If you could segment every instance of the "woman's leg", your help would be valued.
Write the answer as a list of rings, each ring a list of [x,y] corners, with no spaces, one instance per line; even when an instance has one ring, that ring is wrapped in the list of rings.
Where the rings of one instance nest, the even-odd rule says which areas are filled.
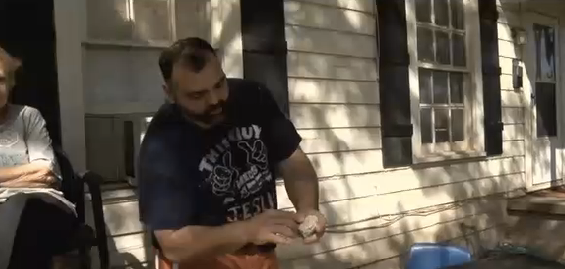
[[[75,231],[77,226],[77,222],[74,216],[61,209],[55,205],[36,198],[30,198],[25,205],[17,231],[12,253],[10,265],[9,269],[24,268],[29,268],[46,269],[50,268],[53,256],[65,252]]]

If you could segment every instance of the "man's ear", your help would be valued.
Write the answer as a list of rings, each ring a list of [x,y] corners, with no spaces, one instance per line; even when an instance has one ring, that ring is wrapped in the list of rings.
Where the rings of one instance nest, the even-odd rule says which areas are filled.
[[[164,83],[162,86],[163,92],[164,92],[167,99],[169,103],[175,103],[174,100],[173,90],[169,87],[167,83]]]

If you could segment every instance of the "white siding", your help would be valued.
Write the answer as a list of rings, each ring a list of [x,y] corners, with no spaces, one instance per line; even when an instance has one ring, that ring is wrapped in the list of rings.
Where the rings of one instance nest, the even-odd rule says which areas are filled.
[[[478,238],[484,246],[492,245],[501,239],[505,213],[505,197],[526,186],[525,171],[526,167],[525,152],[527,100],[523,91],[512,87],[512,59],[522,59],[524,53],[513,44],[509,26],[521,26],[519,5],[499,6],[500,16],[498,25],[502,92],[502,116],[504,124],[504,155],[495,157],[471,159],[415,166],[410,168],[383,169],[382,162],[378,75],[376,60],[374,1],[362,0],[288,0],[285,4],[286,32],[289,52],[288,61],[290,115],[303,139],[301,146],[311,159],[320,177],[321,209],[329,221],[328,232],[319,245],[304,246],[297,244],[277,249],[282,268],[368,268],[402,268],[402,256],[413,242],[432,241],[449,241],[463,245],[471,238]],[[133,264],[126,257],[135,257],[136,262],[144,262],[152,258],[150,246],[139,222],[136,201],[108,203],[105,208],[108,231],[111,237],[113,264]],[[279,207],[290,210],[292,206],[281,182],[278,188]],[[129,218],[121,218],[126,213]]]
[[[525,186],[525,101],[522,92],[513,89],[511,73],[512,58],[522,59],[521,52],[514,47],[505,19],[517,15],[502,16],[499,25],[502,96],[502,112],[504,125],[504,156],[415,166],[411,168],[387,170],[382,167],[378,78],[375,49],[375,18],[372,8],[359,3],[368,1],[348,1],[353,8],[343,6],[345,1],[289,1],[285,5],[287,28],[287,40],[289,48],[288,65],[291,117],[304,139],[302,146],[313,162],[320,177],[321,197],[321,210],[327,215],[330,229],[320,244],[309,246],[294,245],[277,249],[283,268],[351,268],[362,266],[366,268],[400,268],[400,257],[413,242],[454,240],[461,243],[463,234],[470,232],[461,230],[462,221],[473,228],[483,238],[489,238],[492,245],[500,235],[498,227],[503,223],[504,201],[497,196]],[[280,183],[278,197],[280,207],[289,209],[293,206]]]

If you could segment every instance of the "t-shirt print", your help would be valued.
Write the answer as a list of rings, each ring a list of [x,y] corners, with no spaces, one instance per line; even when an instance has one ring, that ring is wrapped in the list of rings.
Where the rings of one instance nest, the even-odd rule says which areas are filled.
[[[227,211],[226,219],[230,222],[249,218],[275,206],[275,198],[273,184],[274,177],[269,167],[267,147],[261,137],[262,127],[253,124],[245,127],[236,127],[228,131],[227,136],[211,147],[209,151],[200,161],[199,168],[205,182],[215,197],[222,200],[223,204]]]
[[[19,135],[17,131],[9,129],[6,130],[0,129],[0,147],[10,147],[15,144],[18,143],[19,139]]]

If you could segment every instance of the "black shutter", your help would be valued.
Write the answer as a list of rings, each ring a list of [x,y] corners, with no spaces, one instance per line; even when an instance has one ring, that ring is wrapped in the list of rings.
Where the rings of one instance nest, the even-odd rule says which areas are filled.
[[[287,64],[287,48],[285,34],[284,0],[241,0],[241,19],[243,51],[243,57],[244,77],[261,83],[267,86],[272,92],[275,99],[283,111],[288,115],[288,87]]]
[[[479,0],[480,33],[481,37],[481,42],[483,85],[484,121],[485,149],[488,156],[503,154],[503,126],[501,112],[501,92],[500,77],[501,71],[499,65],[498,40],[497,28],[498,10],[497,12],[496,0]]]
[[[411,122],[409,72],[410,63],[407,39],[407,27],[404,0],[377,0],[378,14],[378,34],[380,41],[378,45],[380,50],[379,69],[380,108],[381,116],[383,163],[384,167],[398,167],[412,164],[412,140],[413,128]]]

